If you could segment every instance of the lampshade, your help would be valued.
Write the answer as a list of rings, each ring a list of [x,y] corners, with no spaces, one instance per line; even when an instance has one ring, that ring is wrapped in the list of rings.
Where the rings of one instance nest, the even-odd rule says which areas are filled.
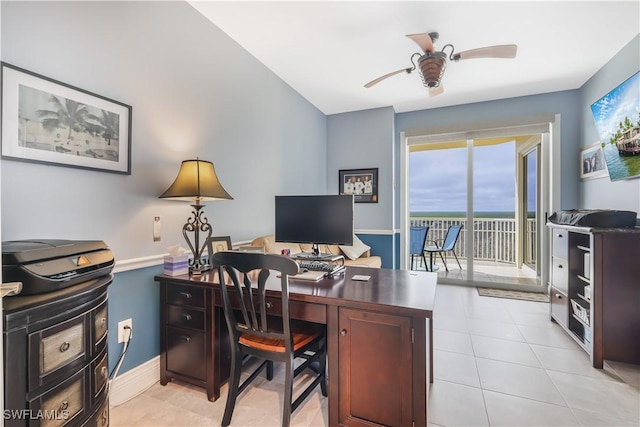
[[[231,200],[233,199],[221,185],[216,174],[214,166],[212,162],[198,159],[192,160],[186,160],[182,162],[178,175],[173,183],[159,198],[190,201],[194,200],[197,202],[203,201],[224,200]]]

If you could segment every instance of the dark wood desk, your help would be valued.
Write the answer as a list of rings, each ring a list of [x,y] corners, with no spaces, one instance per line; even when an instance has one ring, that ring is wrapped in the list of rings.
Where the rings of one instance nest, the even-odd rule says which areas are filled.
[[[399,270],[347,267],[346,273],[337,278],[329,278],[316,282],[290,281],[290,309],[291,317],[326,324],[328,337],[329,399],[329,426],[363,426],[385,425],[404,426],[427,426],[427,374],[433,382],[432,316],[437,277],[434,273]],[[161,383],[165,384],[173,378],[206,387],[208,398],[213,401],[219,397],[220,386],[229,377],[228,336],[217,289],[217,276],[210,272],[199,276],[155,276],[161,285]],[[275,302],[279,301],[278,280],[273,274],[266,294]],[[351,280],[355,274],[371,276],[367,282]]]

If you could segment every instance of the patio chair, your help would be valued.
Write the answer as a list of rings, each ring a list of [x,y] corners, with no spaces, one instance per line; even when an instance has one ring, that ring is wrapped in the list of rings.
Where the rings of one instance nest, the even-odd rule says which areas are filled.
[[[446,271],[448,271],[448,269],[445,258],[443,257],[443,253],[452,252],[461,270],[462,268],[454,249],[458,239],[462,226],[463,225],[451,225],[448,229],[443,242],[440,246],[437,241],[433,242],[435,244],[426,247],[424,251],[429,253],[430,263],[430,270],[433,271],[433,257],[435,253],[438,253],[444,264]]]
[[[409,247],[411,259],[410,265],[410,269],[413,270],[414,264],[414,257],[421,257],[423,261],[426,269],[428,266],[424,251],[427,236],[429,228],[428,226],[424,227],[411,227],[410,230],[410,247]]]

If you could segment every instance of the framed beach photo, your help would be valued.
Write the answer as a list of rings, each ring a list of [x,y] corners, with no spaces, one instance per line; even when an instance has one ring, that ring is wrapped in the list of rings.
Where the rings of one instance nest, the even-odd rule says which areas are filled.
[[[2,111],[1,150],[2,159],[6,159],[126,174],[131,174],[131,129],[132,107],[122,103],[43,76],[6,63],[2,63],[2,90],[1,107]]]
[[[581,150],[580,159],[581,164],[580,171],[580,176],[582,180],[607,177],[608,175],[607,166],[602,148],[602,144],[599,142],[589,147]]]
[[[357,169],[339,170],[339,195],[354,195],[354,203],[378,203],[378,168],[371,168],[369,169]]]

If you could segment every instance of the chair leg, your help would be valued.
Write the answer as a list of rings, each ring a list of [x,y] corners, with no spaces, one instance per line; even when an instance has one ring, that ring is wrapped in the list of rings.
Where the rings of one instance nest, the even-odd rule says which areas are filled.
[[[240,376],[242,367],[242,358],[239,356],[237,348],[231,348],[231,360],[232,358],[230,377],[228,385],[228,392],[222,424],[223,427],[229,426],[232,417],[239,389]]]
[[[411,255],[410,270],[413,270],[414,260],[414,256],[412,253]]]
[[[427,262],[426,257],[424,253],[424,252],[420,255],[422,255],[422,261],[424,262],[425,270],[428,271],[429,271],[429,266]]]
[[[442,260],[445,267],[445,269],[448,273],[448,268],[445,260],[442,254],[442,252],[438,252],[439,255],[441,259]]]
[[[452,250],[452,254],[453,253],[456,260],[459,266],[460,270],[462,270],[461,265],[457,256],[455,252],[455,251]]]
[[[284,399],[283,406],[282,423],[282,427],[289,427],[290,423],[291,414],[292,408],[292,393],[294,374],[293,355],[289,355],[285,362],[285,376]]]
[[[266,374],[266,376],[267,380],[271,381],[273,379],[274,375],[274,362],[272,361],[267,361]]]
[[[324,397],[328,396],[327,386],[326,365],[326,357],[327,353],[326,337],[323,341],[322,346],[320,351],[322,351],[322,356],[320,357],[321,379],[321,392]]]

